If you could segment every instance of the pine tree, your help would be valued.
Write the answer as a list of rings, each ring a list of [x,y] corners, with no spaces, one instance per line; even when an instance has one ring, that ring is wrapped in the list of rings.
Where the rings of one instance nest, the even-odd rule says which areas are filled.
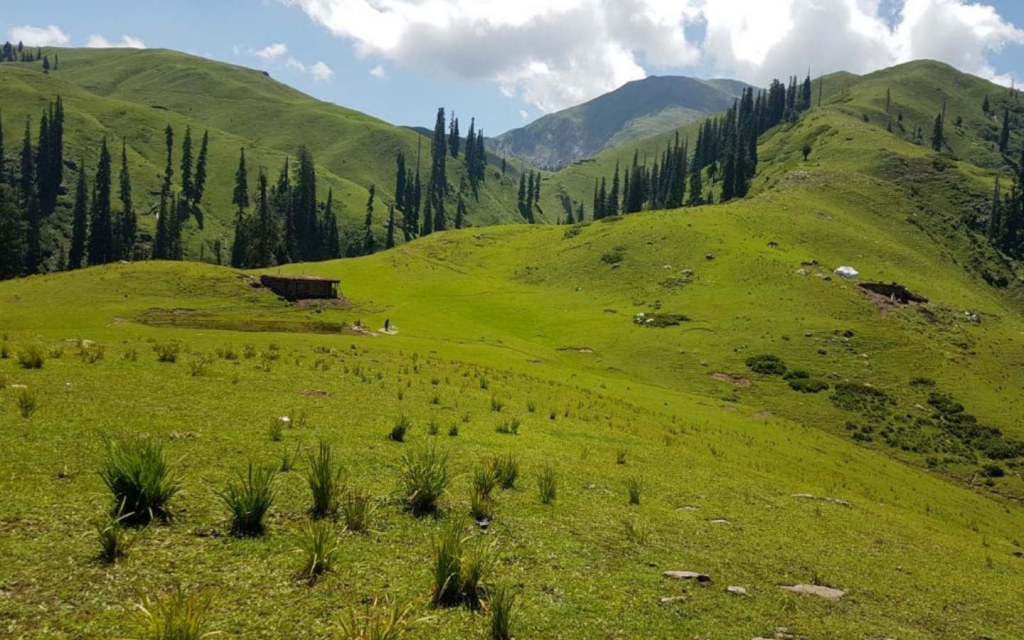
[[[375,185],[371,185],[369,191],[369,195],[366,207],[366,213],[364,221],[364,234],[362,246],[363,251],[363,255],[372,255],[375,251],[375,242],[373,234],[373,220],[375,192]]]
[[[400,149],[396,155],[396,175],[395,198],[395,205],[400,211],[405,212],[405,203],[407,172],[404,155]]]
[[[0,184],[0,280],[12,278],[22,274],[24,267],[26,228],[19,206],[18,197],[13,188],[5,184]]]
[[[190,126],[187,126],[182,143],[181,172],[182,195],[186,202],[191,202],[193,198],[193,162],[191,136],[191,131]]]
[[[247,172],[244,148],[241,148],[239,162],[236,172],[232,202],[237,208],[239,212],[244,212],[249,206],[249,198],[247,180]]]
[[[125,143],[123,141],[122,150],[121,167],[119,177],[119,197],[122,206],[119,226],[118,241],[119,250],[118,254],[121,259],[128,260],[132,257],[137,231],[137,219],[133,204],[132,190]]]
[[[451,155],[453,158],[457,159],[459,155],[461,140],[460,141],[459,123],[458,119],[453,115],[449,128],[449,137],[448,144]]]
[[[387,232],[385,244],[385,248],[388,249],[394,248],[395,244],[395,206],[393,205],[389,205],[388,220]]]
[[[695,162],[692,167],[689,189],[690,194],[686,204],[692,206],[698,206],[703,204],[703,191],[701,169]]]
[[[104,138],[101,146],[100,157],[94,183],[94,193],[90,218],[88,242],[88,260],[91,265],[108,263],[114,261],[111,206],[111,158]]]
[[[329,189],[327,202],[325,206],[324,219],[322,225],[324,228],[322,233],[323,239],[323,259],[333,259],[341,257],[340,241],[338,231],[338,225],[333,206],[333,189]]]
[[[1004,154],[1008,151],[1010,131],[1010,113],[1007,107],[1004,111],[1004,116],[999,141],[999,151]]]
[[[487,159],[485,145],[485,137],[482,127],[478,132],[476,138],[476,150],[474,154],[474,163],[476,178],[478,182],[484,182],[486,177],[486,171]]]
[[[207,168],[208,146],[209,138],[208,131],[204,131],[199,155],[197,161],[193,186],[193,202],[197,207],[201,202],[204,194],[207,176]]]
[[[6,169],[5,150],[4,143],[2,110],[0,110],[0,186],[6,183]]]
[[[84,160],[80,162],[73,209],[72,234],[69,255],[69,269],[80,269],[85,263],[85,255],[87,236],[87,204],[88,194]]]
[[[31,128],[30,119],[26,117],[26,128],[20,156],[20,172],[19,194],[24,214],[26,230],[24,258],[24,266],[27,273],[32,274],[40,272],[42,259],[41,246],[41,219],[38,194],[36,187],[36,171],[35,160],[31,140]]]
[[[1000,206],[1000,187],[999,176],[996,177],[987,233],[990,242],[997,245],[1001,239],[1001,234],[1002,224]]]
[[[173,149],[174,131],[169,123],[165,129],[166,164],[165,167],[163,189],[169,195],[171,190],[173,174],[174,174],[173,165]]]
[[[938,152],[942,151],[943,143],[943,118],[941,114],[938,114],[935,119],[933,127],[933,131],[931,141],[931,146],[934,151]]]
[[[234,229],[234,236],[232,248],[231,266],[235,268],[246,268],[246,246],[247,240],[245,234],[245,227],[242,209],[238,209],[236,213]]]
[[[466,208],[462,192],[460,191],[458,198],[456,211],[456,215],[454,223],[456,229],[461,229],[465,226]]]
[[[300,146],[297,153],[298,169],[292,201],[291,226],[292,239],[288,243],[295,248],[294,260],[299,261],[308,261],[317,259],[317,243],[316,239],[317,221],[316,175],[312,153],[304,146]]]
[[[983,113],[987,115],[990,113],[991,109],[989,98],[987,94],[986,94],[982,105]]]
[[[618,215],[620,210],[619,205],[620,186],[619,165],[617,161],[609,194],[605,206],[605,216],[611,216]]]
[[[256,208],[256,221],[253,237],[243,237],[242,245],[243,249],[243,262],[249,253],[248,246],[252,245],[253,261],[253,266],[264,268],[274,265],[275,253],[275,248],[278,242],[278,234],[276,225],[268,198],[268,181],[265,171],[259,171]]]

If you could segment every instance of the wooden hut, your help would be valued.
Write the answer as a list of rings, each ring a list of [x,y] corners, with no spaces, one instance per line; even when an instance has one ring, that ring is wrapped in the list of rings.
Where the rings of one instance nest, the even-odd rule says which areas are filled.
[[[293,276],[275,275],[261,275],[260,283],[278,295],[290,301],[306,299],[334,299],[338,297],[339,280],[312,276],[297,275]]]

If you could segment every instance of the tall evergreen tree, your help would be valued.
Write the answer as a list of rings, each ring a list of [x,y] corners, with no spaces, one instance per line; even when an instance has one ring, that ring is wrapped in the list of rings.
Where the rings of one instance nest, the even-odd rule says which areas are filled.
[[[200,206],[205,190],[207,175],[208,147],[209,138],[207,129],[204,133],[199,154],[196,165],[195,174],[193,185],[193,203]]]
[[[931,141],[931,146],[934,151],[938,152],[942,151],[943,143],[943,118],[941,113],[935,116]]]
[[[247,242],[245,225],[245,221],[242,208],[236,211],[234,230],[234,235],[232,247],[231,266],[237,269],[247,267],[246,260],[246,252]]]
[[[312,153],[304,146],[300,146],[297,156],[298,167],[292,203],[292,225],[290,229],[295,236],[289,244],[297,250],[293,258],[297,261],[305,261],[316,260],[318,256],[317,229],[316,175]]]
[[[386,234],[385,248],[388,249],[394,248],[395,244],[395,208],[394,204],[389,205],[388,217],[387,236]]]
[[[461,140],[460,141],[459,122],[454,113],[449,126],[449,137],[448,144],[451,155],[453,158],[457,159],[459,155]]]
[[[5,151],[3,129],[2,109],[0,109],[0,185],[6,184],[6,168]]]
[[[235,182],[233,193],[232,204],[234,204],[239,212],[244,212],[249,206],[249,199],[245,153],[244,148],[240,150],[239,164],[236,171]]]
[[[364,233],[362,247],[363,255],[372,255],[375,251],[375,240],[373,234],[373,220],[375,192],[375,185],[370,184],[369,195],[366,207],[366,213],[364,221]]]
[[[118,254],[121,259],[129,260],[132,256],[137,234],[137,217],[134,209],[131,182],[125,142],[122,142],[122,148],[121,167],[119,175],[119,197],[121,204],[121,209],[118,239],[117,243],[119,248]]]
[[[90,216],[88,243],[88,254],[89,264],[104,264],[114,261],[111,204],[111,158],[104,138],[101,146],[100,157],[94,182],[94,194]]]
[[[611,185],[611,189],[606,200],[604,212],[606,216],[614,216],[619,214],[620,208],[620,186],[619,165],[617,161]]]
[[[461,229],[465,226],[466,208],[464,198],[461,189],[458,198],[456,212],[454,223],[456,229]]]
[[[84,160],[80,162],[75,194],[73,213],[72,232],[68,265],[70,269],[80,269],[85,263],[85,255],[88,229],[87,222],[88,193]]]
[[[190,126],[187,126],[182,143],[181,170],[181,175],[182,195],[186,202],[191,202],[193,199],[193,161],[191,135],[191,131]]]
[[[40,272],[42,259],[41,242],[41,218],[36,181],[36,171],[35,160],[31,140],[31,120],[26,117],[26,128],[20,156],[20,169],[19,194],[25,222],[26,232],[24,258],[24,265],[27,273],[32,274]]]
[[[173,153],[174,131],[169,123],[165,129],[166,162],[165,167],[163,188],[169,196],[171,189],[174,171],[173,166]]]
[[[406,182],[407,176],[407,172],[404,155],[400,149],[396,155],[396,173],[395,196],[395,205],[399,210],[404,212],[405,208]]]
[[[1008,108],[1004,108],[1004,114],[998,147],[1000,152],[1005,153],[1008,151],[1010,131],[1010,113]]]
[[[7,184],[0,184],[0,280],[12,278],[21,274],[24,269],[24,259],[26,251],[25,243],[26,229],[15,190]]]
[[[252,244],[252,261],[254,266],[263,268],[273,266],[275,262],[276,247],[279,236],[268,196],[268,181],[266,173],[261,170],[258,176],[258,183],[256,201],[256,222],[252,237],[247,237],[243,231],[243,243],[245,257],[251,252],[247,248]]]

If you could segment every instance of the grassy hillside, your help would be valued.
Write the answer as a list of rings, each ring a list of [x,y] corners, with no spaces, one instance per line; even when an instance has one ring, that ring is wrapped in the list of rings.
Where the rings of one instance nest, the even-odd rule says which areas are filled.
[[[507,132],[488,141],[489,148],[500,155],[515,157],[547,169],[556,170],[583,159],[591,157],[606,148],[624,144],[673,130],[702,118],[708,114],[724,110],[739,96],[747,85],[731,80],[702,80],[684,77],[648,77],[628,83],[613,91],[580,105],[547,115],[524,127]]]
[[[246,148],[251,186],[260,167],[275,180],[286,158],[304,143],[316,160],[321,200],[333,188],[342,228],[353,230],[362,223],[370,184],[378,186],[377,228],[382,237],[386,226],[386,202],[393,199],[395,156],[400,149],[413,164],[420,144],[424,157],[429,158],[429,141],[408,130],[339,106],[319,101],[277,82],[262,72],[166,50],[48,50],[59,55],[59,70],[44,75],[38,64],[0,64],[0,87],[5,97],[3,115],[9,156],[20,142],[26,116],[32,117],[34,132],[42,109],[60,94],[66,106],[65,158],[94,169],[103,136],[114,146],[127,141],[141,229],[152,233],[165,160],[164,127],[170,123],[175,130],[175,162],[180,163],[180,145],[186,126],[192,127],[195,154],[204,129],[210,132],[209,174],[203,230],[193,221],[186,229],[187,259],[199,259],[201,251],[209,261],[212,242],[218,238],[230,245],[234,212],[231,199],[240,148]],[[516,173],[511,169],[505,182],[490,172],[478,202],[469,197],[469,219],[474,225],[516,221]],[[64,202],[50,229],[50,245],[57,243],[69,227],[70,203]],[[464,171],[462,160],[449,159],[449,180],[456,188]],[[426,106],[423,121],[433,120],[434,108]],[[65,176],[65,185],[72,185],[73,177]]]
[[[345,302],[286,304],[238,272],[207,265],[156,262],[102,267],[0,283],[0,430],[8,436],[1,451],[0,629],[12,637],[134,636],[144,622],[134,605],[175,588],[210,597],[209,628],[237,638],[341,637],[344,616],[386,596],[410,608],[410,638],[488,637],[493,602],[480,612],[430,606],[435,541],[451,526],[497,555],[483,585],[508,584],[518,599],[512,635],[521,638],[895,638],[915,640],[1016,637],[1024,619],[1016,600],[1024,577],[1024,457],[1022,315],[1018,267],[986,247],[976,231],[993,171],[920,146],[863,111],[886,85],[906,109],[926,113],[939,102],[868,78],[848,78],[826,104],[761,139],[759,175],[751,197],[730,204],[631,215],[573,227],[509,225],[441,233],[367,258],[281,267],[272,271],[340,278]],[[173,521],[145,528],[124,562],[104,564],[92,525],[112,507],[112,496],[96,473],[107,457],[103,438],[138,434],[161,444],[184,489],[172,501]],[[345,532],[343,515],[331,525],[340,551],[334,567],[312,586],[301,576],[303,532],[309,521],[308,452],[327,441],[344,471],[346,497],[369,494],[376,508],[369,533]],[[279,473],[265,537],[235,538],[218,494],[250,461],[279,468],[301,445],[296,468]],[[403,457],[433,446],[446,453],[451,479],[438,516],[418,518],[404,510]],[[494,456],[511,453],[521,464],[515,489],[496,489],[486,533],[470,519],[472,487]],[[902,284],[929,302],[905,305],[868,293],[832,271],[851,264],[865,280]],[[844,590],[835,602],[779,588],[798,583]],[[557,478],[557,498],[543,505],[537,482],[549,470]],[[963,114],[987,86],[980,83],[946,105]],[[673,570],[703,572],[710,584],[665,578]],[[922,63],[916,73],[942,81],[948,69]],[[404,415],[412,427],[402,443],[388,437]],[[44,356],[38,370],[18,366],[34,348]],[[285,414],[291,424],[276,435],[272,426]]]

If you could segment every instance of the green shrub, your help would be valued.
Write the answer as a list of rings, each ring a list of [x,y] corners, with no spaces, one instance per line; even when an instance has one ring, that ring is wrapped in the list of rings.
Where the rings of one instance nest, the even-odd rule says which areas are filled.
[[[376,504],[373,497],[369,493],[355,489],[350,489],[345,495],[341,502],[341,510],[346,530],[360,533],[370,531],[372,518],[376,510]]]
[[[37,400],[35,394],[27,389],[23,389],[19,391],[16,399],[17,405],[20,413],[23,418],[27,419],[31,417],[37,407]]]
[[[910,386],[915,387],[935,387],[936,383],[933,379],[925,377],[915,377],[910,380]]]
[[[553,466],[549,465],[545,465],[541,469],[538,475],[537,482],[540,499],[543,504],[550,504],[555,501],[557,494],[557,475]]]
[[[335,468],[331,446],[322,440],[316,453],[310,452],[308,456],[309,468],[307,472],[307,481],[311,491],[313,503],[310,509],[311,516],[315,519],[320,519],[332,516],[336,513],[338,506],[338,500],[342,487],[343,470],[339,467]]]
[[[457,437],[459,434],[459,427],[457,423],[453,423],[449,428],[448,432],[448,436],[453,437]]]
[[[101,345],[93,342],[83,341],[79,343],[79,355],[82,361],[87,364],[93,364],[103,359],[105,355],[105,348]]]
[[[113,495],[116,509],[126,512],[125,521],[134,524],[145,524],[154,519],[170,520],[169,501],[180,491],[180,485],[165,458],[162,447],[159,443],[141,438],[127,438],[107,441],[107,456],[99,472],[102,479]]]
[[[324,573],[332,570],[338,551],[337,539],[331,523],[325,520],[308,522],[301,536],[298,550],[303,556],[303,566],[301,572],[312,584]]]
[[[237,481],[230,481],[225,491],[218,494],[231,513],[232,522],[230,531],[237,536],[258,536],[263,534],[265,527],[263,520],[273,501],[275,493],[273,487],[276,471],[269,467],[255,467],[249,462],[247,475],[240,474]]]
[[[998,465],[992,464],[986,464],[982,466],[981,475],[984,477],[990,478],[1005,477],[1005,470]]]
[[[461,573],[460,577],[461,585],[460,589],[462,598],[465,605],[473,610],[480,609],[480,598],[487,578],[493,570],[496,562],[495,545],[484,542],[482,538],[478,538],[471,543],[464,545],[464,552],[460,565]]]
[[[5,342],[0,344],[0,359],[8,359],[10,356],[10,346]]]
[[[786,366],[783,360],[775,355],[766,354],[751,357],[746,360],[746,366],[756,373],[767,375],[776,375],[783,376],[786,372]]]
[[[399,442],[404,442],[405,437],[411,426],[409,419],[405,416],[401,416],[396,422],[389,433],[389,437],[392,441]]]
[[[515,609],[515,595],[510,586],[504,583],[498,585],[488,589],[488,601],[491,612],[491,640],[512,640],[512,625]]]
[[[818,379],[797,378],[789,380],[789,385],[793,390],[805,393],[818,393],[829,389],[831,385],[826,380]]]
[[[439,507],[439,501],[446,491],[450,480],[448,468],[448,454],[437,449],[433,442],[428,446],[405,453],[402,458],[401,480],[404,486],[404,500],[407,509],[416,516],[421,516],[436,513]]]
[[[491,465],[495,479],[502,489],[513,489],[518,478],[519,472],[519,463],[518,458],[510,452],[503,456],[495,456],[492,460]]]
[[[882,415],[886,413],[889,405],[895,404],[893,400],[883,391],[869,385],[849,382],[840,382],[835,385],[831,400],[834,405],[841,409],[858,412],[868,415]]]
[[[172,343],[167,343],[165,344],[156,344],[153,348],[157,356],[157,361],[165,363],[176,363],[180,349],[179,345]]]
[[[806,371],[801,369],[796,369],[794,370],[789,370],[783,375],[784,380],[807,379],[812,376]]]
[[[33,344],[24,347],[17,352],[17,361],[20,366],[25,369],[38,369],[42,368],[45,362],[45,356],[42,348],[38,345]]]
[[[149,640],[199,640],[215,634],[208,631],[209,627],[207,619],[212,601],[209,596],[197,596],[187,593],[179,587],[169,594],[154,600],[145,598],[139,606],[144,619],[144,639]]]
[[[341,621],[341,632],[338,636],[338,640],[399,640],[413,623],[409,621],[409,609],[400,607],[386,600],[382,605],[375,600],[371,605],[367,605],[362,614],[357,615],[354,611],[350,611],[348,616]]]

